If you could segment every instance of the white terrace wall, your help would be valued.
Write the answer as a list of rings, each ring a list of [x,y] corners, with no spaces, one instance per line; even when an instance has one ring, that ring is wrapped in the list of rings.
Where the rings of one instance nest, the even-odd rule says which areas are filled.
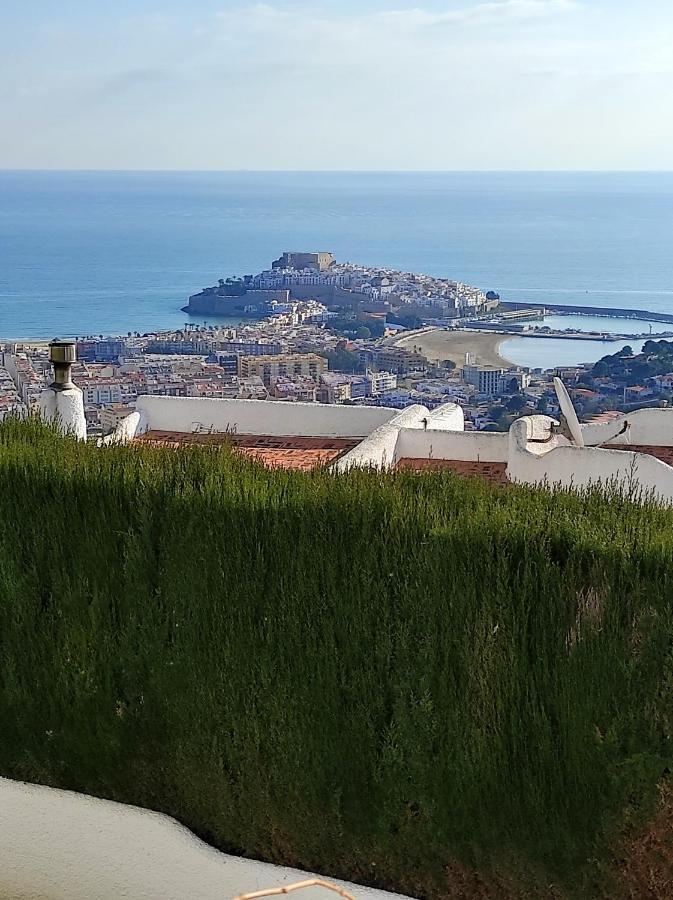
[[[510,480],[520,483],[558,485],[565,487],[582,488],[600,484],[605,485],[616,483],[627,490],[632,484],[637,490],[654,493],[659,499],[673,503],[673,468],[652,456],[628,451],[602,449],[597,447],[580,448],[569,444],[546,445],[529,443],[529,438],[538,432],[537,423],[530,421],[541,417],[529,417],[516,421],[510,430],[509,460],[507,473]]]
[[[460,432],[464,431],[464,425],[465,421],[463,408],[459,405],[451,402],[448,402],[438,407],[429,413],[427,420],[414,427],[421,427],[438,431],[443,431]]]
[[[404,458],[425,459],[429,458],[468,461],[493,462],[508,462],[509,437],[507,433],[469,432],[459,431],[441,431],[430,428],[423,430],[403,428],[400,432],[395,452],[395,462]]]
[[[102,446],[113,444],[123,444],[133,440],[136,435],[141,433],[146,430],[143,417],[137,410],[124,418],[117,426],[113,432],[100,440],[99,445]]]
[[[310,436],[321,437],[364,437],[397,415],[398,410],[378,407],[329,405],[275,401],[205,399],[141,396],[136,403],[136,409],[141,415],[147,429],[191,432],[201,429],[210,429],[221,432],[234,431],[241,434]]]
[[[673,409],[641,409],[627,413],[620,419],[615,422],[582,425],[582,431],[586,444],[594,446],[608,442],[623,444],[633,444],[663,446],[673,446]],[[625,422],[629,422],[629,428],[625,433],[613,438],[618,433]]]
[[[21,900],[177,900],[233,900],[237,895],[261,889],[286,885],[314,877],[309,873],[222,854],[204,844],[170,817],[74,793],[0,779],[0,897]],[[342,882],[334,882],[352,893],[356,900],[394,900],[402,896]],[[328,900],[336,895],[323,889],[313,888],[296,893],[297,900]]]
[[[430,414],[428,409],[421,405],[414,405],[399,412],[388,422],[380,426],[356,447],[338,461],[335,467],[336,471],[346,471],[354,467],[390,468],[395,462],[397,457],[396,449],[401,427],[419,429],[423,427],[423,422]]]

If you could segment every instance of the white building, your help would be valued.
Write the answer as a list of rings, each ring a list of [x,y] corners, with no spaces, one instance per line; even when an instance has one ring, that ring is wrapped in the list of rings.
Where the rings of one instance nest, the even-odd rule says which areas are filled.
[[[497,367],[489,365],[483,365],[467,364],[462,369],[462,378],[465,383],[474,386],[480,394],[496,396],[500,390],[500,381],[505,372],[504,368]]]

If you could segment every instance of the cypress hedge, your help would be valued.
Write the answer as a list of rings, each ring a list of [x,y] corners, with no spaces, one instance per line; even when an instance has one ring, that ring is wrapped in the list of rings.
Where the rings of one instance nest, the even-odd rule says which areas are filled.
[[[430,897],[449,896],[445,867],[455,864],[484,871],[504,871],[534,893],[551,881],[585,897],[599,892],[622,836],[650,816],[658,786],[671,765],[673,658],[673,512],[643,498],[638,504],[616,492],[571,493],[497,486],[440,473],[405,474],[268,471],[223,449],[96,448],[63,438],[37,422],[5,421],[0,433],[0,774],[148,807],[172,815],[221,849]]]

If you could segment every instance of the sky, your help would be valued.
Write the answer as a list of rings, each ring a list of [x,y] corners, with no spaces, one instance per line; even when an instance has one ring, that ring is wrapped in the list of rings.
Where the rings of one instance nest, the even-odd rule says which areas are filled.
[[[199,0],[0,0],[0,168],[54,169],[327,170],[660,170],[673,168],[673,6],[670,0],[337,0],[246,2]]]

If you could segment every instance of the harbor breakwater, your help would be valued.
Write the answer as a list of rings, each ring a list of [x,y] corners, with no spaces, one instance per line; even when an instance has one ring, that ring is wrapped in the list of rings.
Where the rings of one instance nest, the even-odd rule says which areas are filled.
[[[613,318],[636,319],[662,323],[673,324],[673,314],[652,312],[640,309],[628,309],[616,307],[603,307],[579,305],[519,302],[503,301],[500,305],[508,310],[539,309],[543,307],[546,311],[561,314],[573,314],[597,316]]]

